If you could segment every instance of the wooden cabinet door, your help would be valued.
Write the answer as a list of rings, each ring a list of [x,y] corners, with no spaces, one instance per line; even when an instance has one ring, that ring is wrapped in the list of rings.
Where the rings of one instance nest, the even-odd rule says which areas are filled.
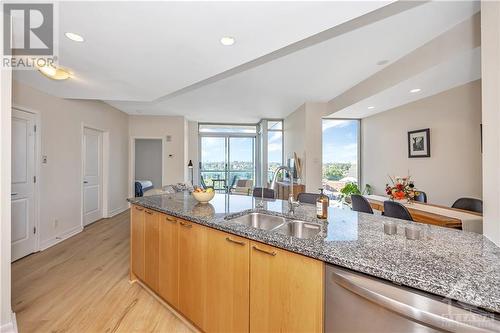
[[[184,220],[179,220],[179,308],[180,312],[202,330],[204,330],[204,316],[206,304],[205,298],[206,294],[207,258],[207,228]]]
[[[251,242],[250,275],[250,332],[323,332],[323,262],[255,242]]]
[[[151,210],[145,209],[145,230],[144,234],[145,244],[145,254],[144,281],[153,291],[158,292],[159,278],[159,224],[160,213]]]
[[[131,211],[131,256],[130,260],[131,262],[131,279],[134,279],[136,277],[141,280],[144,280],[144,258],[145,260],[144,251],[144,226],[145,216],[144,209],[145,208],[133,205]]]
[[[178,226],[179,224],[177,219],[167,215],[163,214],[160,216],[159,229],[159,295],[167,302],[171,305],[176,308],[178,307],[179,288],[178,283],[178,257],[179,253],[178,248]]]
[[[207,305],[206,319],[204,330],[209,333],[214,332],[248,332],[249,328],[249,261],[250,257],[249,248],[249,240],[215,230],[208,229],[208,250],[207,295],[206,299]]]

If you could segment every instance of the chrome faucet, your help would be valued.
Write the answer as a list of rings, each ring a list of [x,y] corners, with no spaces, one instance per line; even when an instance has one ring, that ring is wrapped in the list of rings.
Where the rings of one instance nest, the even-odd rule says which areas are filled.
[[[290,177],[290,188],[288,202],[289,213],[293,215],[295,211],[295,207],[299,206],[298,202],[294,200],[293,190],[294,186],[293,179],[293,173],[291,169],[287,166],[281,165],[283,166],[280,166],[275,170],[271,184],[271,189],[275,190],[277,177],[279,172],[283,170],[287,171],[289,173]]]

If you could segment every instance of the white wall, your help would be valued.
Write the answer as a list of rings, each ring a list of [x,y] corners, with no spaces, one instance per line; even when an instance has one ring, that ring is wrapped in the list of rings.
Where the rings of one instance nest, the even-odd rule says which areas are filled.
[[[187,161],[191,160],[193,164],[193,172],[194,186],[199,184],[198,174],[199,176],[199,149],[198,144],[199,146],[198,133],[198,122],[194,121],[188,121],[188,156]],[[187,179],[189,182],[191,179],[191,175],[189,172]]]
[[[128,178],[128,115],[102,102],[78,100],[67,100],[48,95],[18,82],[14,81],[13,88],[13,105],[39,113],[41,120],[41,155],[47,156],[47,164],[40,164],[40,176],[39,180],[40,196],[40,218],[39,222],[40,238],[40,247],[43,249],[81,230],[81,191],[82,181],[81,177],[82,127],[84,125],[105,131],[109,140],[108,196],[107,205],[108,215],[113,215],[127,208],[126,200],[128,192],[127,182]],[[36,163],[41,163],[40,155]]]
[[[482,68],[482,95],[483,113],[482,117],[483,127],[484,148],[483,159],[483,177],[484,223],[483,229],[486,236],[500,246],[500,176],[499,172],[500,166],[500,58],[500,2],[488,1],[481,1],[481,28],[482,50],[481,54]]]
[[[162,145],[163,143],[161,139],[135,139],[135,180],[150,180],[155,188],[162,188]]]
[[[180,182],[184,182],[187,174],[187,165],[186,158],[187,150],[186,131],[187,123],[183,116],[129,116],[129,132],[130,138],[160,138],[164,140],[163,175],[163,185],[174,184]],[[131,174],[129,179],[130,183],[130,194],[132,195],[133,170],[131,170]],[[171,137],[171,141],[167,143],[166,139],[167,135]],[[129,157],[132,159],[133,148]],[[133,160],[131,160],[129,165],[133,166]]]
[[[388,181],[387,176],[403,176],[410,172],[418,188],[427,193],[429,202],[450,206],[458,197],[482,197],[480,137],[481,111],[481,82],[479,80],[421,100],[363,119],[361,124],[362,132],[362,183],[372,185],[376,194],[383,194],[385,185]],[[431,158],[408,158],[407,139],[407,131],[430,128]]]
[[[303,168],[302,175],[299,175],[303,183],[307,184],[307,178],[306,174],[307,168],[306,143],[305,145],[306,137],[306,116],[305,103],[284,119],[283,129],[284,147],[284,163],[286,164],[287,160],[294,157],[294,152],[300,158],[303,164]]]
[[[0,332],[11,332],[15,330],[15,325],[12,320],[13,318],[11,304],[11,224],[11,205],[10,201],[11,185],[11,166],[10,162],[11,138],[11,71],[3,69],[0,72],[0,158],[2,162],[0,165],[0,269]],[[0,7],[0,36],[3,36],[3,14]]]
[[[305,183],[307,192],[316,193],[321,186],[322,170],[322,117],[326,111],[327,103],[310,103],[308,102],[299,107],[297,110],[284,119],[284,145],[285,159],[292,158],[295,151],[303,163],[303,168],[302,181]]]
[[[306,143],[306,191],[312,193],[318,193],[318,189],[322,186],[322,118],[327,109],[327,103],[312,103],[308,102],[306,105],[306,132],[307,136]]]

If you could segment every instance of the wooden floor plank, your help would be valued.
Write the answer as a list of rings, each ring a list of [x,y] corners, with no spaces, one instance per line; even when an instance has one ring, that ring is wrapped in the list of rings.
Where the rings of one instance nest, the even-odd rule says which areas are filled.
[[[31,255],[12,264],[12,301],[20,333],[40,332],[192,332],[189,328],[172,313],[147,292],[137,284],[130,284],[128,280],[129,258],[129,212],[127,211],[112,218],[101,220],[85,228],[83,232],[42,252]]]

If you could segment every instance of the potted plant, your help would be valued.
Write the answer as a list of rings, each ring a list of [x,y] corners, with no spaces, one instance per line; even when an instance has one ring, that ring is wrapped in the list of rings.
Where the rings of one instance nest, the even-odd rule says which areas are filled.
[[[346,184],[345,183],[344,187],[340,190],[340,200],[347,203],[351,204],[351,195],[356,194],[371,194],[372,190],[371,185],[367,184],[366,183],[365,188],[362,192],[356,183],[351,182]]]

